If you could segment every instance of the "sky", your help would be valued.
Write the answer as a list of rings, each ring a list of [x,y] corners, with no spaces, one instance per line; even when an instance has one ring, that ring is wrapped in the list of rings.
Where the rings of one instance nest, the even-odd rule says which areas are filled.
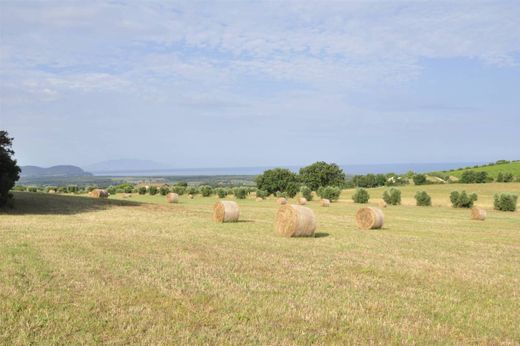
[[[100,161],[126,158],[162,162],[173,168],[200,167],[302,165],[321,160],[343,164],[365,164],[418,162],[484,162],[502,159],[520,159],[520,1],[211,1],[145,2],[138,1],[40,2],[0,1],[0,127],[15,137],[14,147],[19,164],[47,166],[58,164],[88,165]]]

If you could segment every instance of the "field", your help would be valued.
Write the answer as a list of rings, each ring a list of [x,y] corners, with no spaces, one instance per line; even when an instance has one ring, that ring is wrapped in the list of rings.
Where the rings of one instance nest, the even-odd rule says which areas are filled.
[[[463,172],[467,170],[471,170],[480,172],[481,171],[487,172],[489,176],[496,179],[499,172],[506,173],[512,173],[516,177],[520,177],[520,161],[515,161],[517,162],[512,162],[503,164],[499,164],[488,166],[474,168],[464,169],[460,169],[448,172],[447,171],[443,172],[443,173],[460,178]]]
[[[315,238],[282,238],[274,233],[273,227],[277,206],[273,198],[258,202],[253,199],[239,201],[242,221],[234,224],[215,224],[210,220],[215,197],[189,199],[182,195],[180,204],[167,205],[163,196],[115,196],[106,201],[92,199],[88,197],[16,193],[17,209],[0,216],[0,344],[130,344],[346,344],[520,344],[520,213],[492,211],[492,194],[499,191],[520,192],[520,183],[471,185],[437,185],[421,186],[432,195],[433,207],[416,207],[413,197],[418,186],[403,187],[403,205],[384,208],[385,224],[383,230],[361,231],[355,226],[354,215],[359,206],[350,201],[352,190],[345,190],[340,201],[322,209],[316,200],[308,203],[317,215],[318,230]],[[449,191],[462,189],[479,194],[478,205],[488,208],[488,218],[483,222],[469,220],[469,211],[449,208]],[[383,189],[370,189],[371,205],[379,202]]]

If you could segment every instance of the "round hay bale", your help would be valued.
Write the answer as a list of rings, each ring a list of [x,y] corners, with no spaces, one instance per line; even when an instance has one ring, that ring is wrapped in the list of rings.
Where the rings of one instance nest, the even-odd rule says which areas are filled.
[[[107,191],[102,189],[95,189],[90,192],[90,196],[97,198],[107,198],[109,195]]]
[[[324,207],[329,207],[331,202],[330,201],[329,199],[322,199],[321,202],[321,206]]]
[[[57,192],[53,189],[51,189],[47,192],[50,194],[54,194]]]
[[[316,221],[314,213],[310,208],[304,206],[291,204],[292,205],[284,205],[280,207],[277,213],[275,226],[278,233],[287,237],[292,237],[313,236],[316,229]]]
[[[178,203],[179,195],[176,193],[168,193],[166,196],[168,204],[169,203]]]
[[[131,198],[132,196],[132,194],[130,193],[126,193],[122,196],[125,198]]]
[[[477,220],[484,221],[487,215],[487,213],[485,209],[478,207],[474,206],[471,210],[471,219],[473,220]]]
[[[213,218],[216,222],[237,222],[239,218],[239,207],[237,203],[233,201],[219,201],[214,205]]]
[[[188,197],[189,199],[193,199],[195,197],[191,194],[189,194]]]
[[[307,199],[303,197],[300,197],[298,200],[298,204],[301,205],[306,205],[307,203]]]
[[[256,198],[257,203],[259,201],[263,201],[263,198],[259,197]]]
[[[288,201],[287,200],[286,198],[282,197],[277,199],[277,204],[282,205],[286,205]]]
[[[378,229],[382,227],[384,222],[384,216],[383,212],[379,208],[371,207],[365,207],[358,210],[356,214],[356,221],[358,226],[362,229]]]

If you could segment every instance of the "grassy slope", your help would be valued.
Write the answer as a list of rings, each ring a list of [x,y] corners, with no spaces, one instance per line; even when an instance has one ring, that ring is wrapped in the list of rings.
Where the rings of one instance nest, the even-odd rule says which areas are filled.
[[[45,343],[131,343],[152,344],[185,343],[234,344],[383,343],[460,343],[520,343],[518,319],[520,288],[520,212],[508,213],[489,210],[486,222],[470,221],[468,210],[449,209],[448,195],[454,185],[423,186],[433,197],[433,207],[414,207],[413,196],[418,187],[402,187],[404,205],[385,209],[385,228],[378,231],[360,231],[355,227],[354,214],[358,207],[349,200],[352,191],[345,191],[342,200],[328,208],[320,208],[318,202],[308,204],[316,213],[319,229],[317,238],[284,239],[273,233],[273,222],[277,208],[274,199],[258,202],[252,200],[240,201],[242,222],[234,224],[214,224],[211,220],[211,208],[215,198],[182,199],[179,205],[166,205],[162,196],[132,196],[132,202],[100,201],[87,198],[18,193],[18,211],[0,217],[0,344]],[[460,187],[479,193],[479,204],[490,208],[494,191],[520,191],[520,184],[481,184]],[[383,189],[371,189],[372,197],[379,197]]]
[[[443,172],[451,176],[460,177],[465,170],[483,171],[487,172],[490,177],[496,178],[499,172],[505,173],[508,172],[512,173],[515,176],[520,176],[520,162],[511,162],[511,163],[488,166],[475,168],[465,169],[461,169],[450,172]]]

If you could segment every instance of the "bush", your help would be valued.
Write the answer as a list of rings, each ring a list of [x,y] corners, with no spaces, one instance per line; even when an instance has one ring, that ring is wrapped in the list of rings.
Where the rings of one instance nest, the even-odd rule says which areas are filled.
[[[450,195],[450,200],[452,204],[453,207],[458,208],[471,208],[478,197],[476,193],[473,193],[469,195],[464,191],[459,192],[457,191],[453,191]]]
[[[211,187],[207,185],[202,185],[204,186],[200,186],[199,189],[200,192],[203,197],[208,197],[212,195],[213,191],[212,187]]]
[[[147,191],[145,186],[140,186],[138,189],[138,193],[139,195],[143,195],[146,194],[146,190]]]
[[[256,192],[256,196],[262,198],[266,198],[270,195],[267,191],[263,190],[257,190]]]
[[[168,186],[166,186],[164,185],[160,187],[159,190],[160,195],[165,196],[170,192],[170,190]]]
[[[68,185],[67,188],[67,192],[70,193],[77,193],[78,191],[79,190],[77,185]]]
[[[117,191],[117,188],[114,186],[110,186],[107,188],[107,192],[111,195],[115,195]]]
[[[391,173],[386,175],[386,181],[385,185],[388,186],[400,186],[408,184],[409,182],[407,178],[402,176],[397,175],[393,173]]]
[[[426,191],[418,191],[415,196],[417,206],[431,206],[431,198],[427,193]]]
[[[426,176],[427,175],[421,174],[417,174],[413,176],[413,180],[415,185],[424,185],[428,183]]]
[[[245,199],[247,197],[247,193],[248,194],[246,189],[242,187],[237,187],[239,188],[235,188],[233,191],[234,194],[237,199]]]
[[[309,187],[305,186],[301,186],[300,191],[303,197],[305,198],[309,201],[311,201],[313,197],[312,195],[312,191]]]
[[[27,191],[30,192],[37,192],[38,190],[36,186],[29,186],[28,188],[27,186]]]
[[[13,187],[12,190],[15,191],[27,191],[27,187],[22,185],[17,185]]]
[[[275,195],[278,198],[287,198],[287,193],[285,192],[277,191]]]
[[[337,201],[339,198],[341,193],[341,189],[339,187],[331,186],[325,186],[327,187],[322,187],[318,189],[317,194],[323,199],[328,199],[331,201]]]
[[[195,195],[199,193],[199,192],[198,188],[194,186],[191,186],[186,189],[186,193],[193,195]]]
[[[494,209],[504,211],[516,211],[516,208],[518,196],[514,194],[508,193],[498,193],[494,195]]]
[[[176,193],[180,196],[182,196],[185,192],[187,188],[185,186],[177,185],[176,185],[171,188],[172,193],[173,192]]]
[[[490,178],[488,177],[488,173],[484,171],[476,172],[472,170],[467,170],[463,172],[459,181],[462,183],[485,183],[490,181]]]
[[[294,182],[290,182],[292,183],[287,184],[285,193],[286,193],[289,198],[293,198],[298,194],[299,190],[299,183]]]
[[[320,187],[331,186],[343,186],[345,179],[345,174],[341,168],[337,164],[333,163],[328,163],[321,161],[320,162],[316,162],[308,166],[301,168],[299,171],[301,181],[312,190],[317,191]]]
[[[397,205],[401,204],[401,191],[397,189],[393,188],[389,188],[391,189],[386,190],[383,195],[383,199],[387,204],[392,205]]]
[[[508,172],[505,173],[499,172],[497,176],[496,182],[512,182],[514,179],[514,177],[512,173]]]
[[[124,184],[117,185],[116,188],[118,192],[125,193],[132,193],[134,189],[134,185],[130,183],[122,183]]]
[[[217,188],[215,191],[218,197],[221,198],[225,198],[228,194],[228,190],[224,188]]]
[[[258,189],[264,190],[272,194],[278,191],[293,193],[296,187],[295,197],[299,189],[298,182],[298,176],[294,173],[287,169],[280,168],[276,168],[264,171],[263,174],[258,175],[255,180],[257,185]]]
[[[352,198],[355,203],[368,203],[369,199],[369,194],[366,190],[362,188],[358,188],[354,194],[353,194]]]
[[[188,183],[183,181],[179,182],[178,181],[175,185],[175,187],[181,187],[186,188],[188,187]]]
[[[157,187],[155,186],[150,186],[148,190],[149,194],[152,195],[156,195],[158,191]]]

